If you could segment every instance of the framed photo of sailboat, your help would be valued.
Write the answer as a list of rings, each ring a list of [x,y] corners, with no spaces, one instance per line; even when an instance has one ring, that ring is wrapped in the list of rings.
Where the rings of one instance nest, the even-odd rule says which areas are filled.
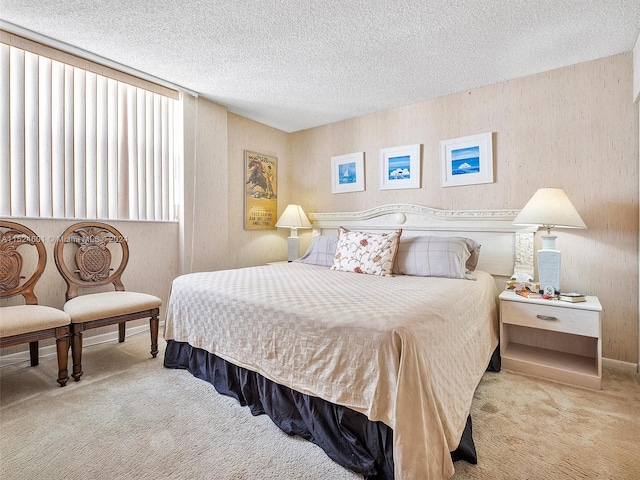
[[[363,191],[365,190],[364,169],[364,151],[336,156],[331,157],[332,164],[331,166],[332,188],[332,193],[341,193]]]

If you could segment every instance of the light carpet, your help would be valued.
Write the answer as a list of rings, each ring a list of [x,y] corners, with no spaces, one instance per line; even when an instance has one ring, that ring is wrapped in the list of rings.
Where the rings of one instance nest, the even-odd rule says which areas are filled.
[[[283,434],[266,415],[254,417],[234,399],[217,394],[212,386],[184,371],[163,368],[164,343],[156,360],[150,357],[147,333],[129,337],[124,344],[110,343],[84,348],[82,381],[60,389],[55,382],[57,371],[55,356],[44,357],[35,369],[23,363],[0,368],[0,477],[8,479],[205,479],[228,480],[261,479],[357,479],[361,477],[340,467],[310,442]],[[455,479],[640,479],[640,383],[637,374],[606,370],[602,391],[590,391],[505,372],[486,374],[477,390],[472,409],[474,433],[479,460],[478,466],[457,461]]]

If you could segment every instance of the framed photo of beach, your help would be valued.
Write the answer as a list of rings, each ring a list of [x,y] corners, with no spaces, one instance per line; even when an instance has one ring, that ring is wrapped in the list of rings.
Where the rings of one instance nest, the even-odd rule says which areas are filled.
[[[341,193],[363,191],[365,190],[364,168],[364,151],[336,156],[331,157],[331,179],[332,193]]]
[[[245,177],[244,210],[244,228],[248,230],[263,229],[275,229],[277,218],[277,173],[278,161],[277,157],[245,150],[244,155]]]
[[[469,185],[487,183],[493,183],[493,163],[492,132],[485,133],[451,139],[440,142],[441,170],[441,187]]]
[[[380,189],[401,189],[420,188],[421,174],[420,154],[421,146],[420,144],[386,148],[380,149]]]

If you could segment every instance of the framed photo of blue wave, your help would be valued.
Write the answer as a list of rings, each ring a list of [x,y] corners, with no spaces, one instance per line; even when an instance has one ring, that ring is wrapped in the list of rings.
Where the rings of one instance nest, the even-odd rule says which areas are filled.
[[[336,156],[331,157],[332,193],[341,193],[363,191],[365,190],[364,168],[364,151]]]
[[[401,189],[420,188],[421,174],[420,152],[421,146],[420,144],[380,149],[380,160],[381,164],[380,168],[381,176],[380,189]]]
[[[492,132],[485,133],[445,140],[440,142],[441,158],[441,187],[493,183],[493,161]]]

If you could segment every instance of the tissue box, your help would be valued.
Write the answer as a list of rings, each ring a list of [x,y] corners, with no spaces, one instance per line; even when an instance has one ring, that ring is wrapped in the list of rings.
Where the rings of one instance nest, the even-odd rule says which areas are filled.
[[[514,279],[506,280],[505,290],[520,290],[524,289],[529,290],[534,292],[538,292],[540,290],[540,286],[539,282],[518,282]]]

